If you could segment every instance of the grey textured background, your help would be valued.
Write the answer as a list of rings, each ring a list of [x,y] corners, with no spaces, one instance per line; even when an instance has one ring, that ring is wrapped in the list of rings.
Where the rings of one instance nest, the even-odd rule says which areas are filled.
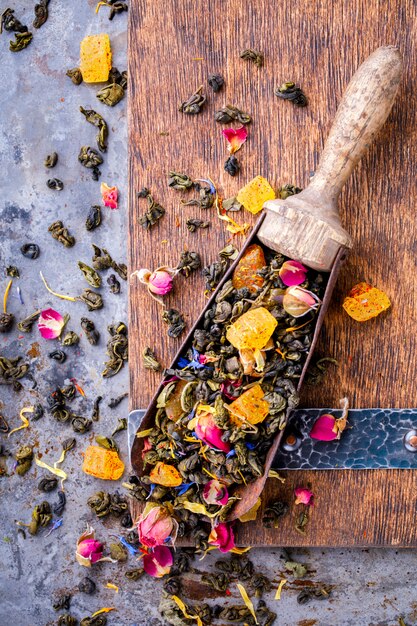
[[[58,300],[45,291],[38,274],[41,268],[54,289],[76,296],[86,286],[76,265],[77,260],[91,261],[91,242],[106,246],[117,261],[125,260],[127,157],[126,99],[112,109],[98,102],[93,85],[74,86],[65,75],[65,70],[78,64],[79,42],[87,34],[109,32],[116,66],[122,71],[126,66],[126,14],[119,15],[110,23],[105,6],[95,15],[95,0],[51,0],[49,21],[37,32],[29,48],[16,54],[8,51],[9,32],[0,36],[0,116],[0,202],[1,266],[16,264],[21,271],[21,278],[15,281],[8,308],[20,320],[35,309],[50,306],[71,316],[68,328],[78,332],[80,317],[86,313],[84,305]],[[92,347],[82,338],[79,346],[67,349],[69,357],[63,366],[50,361],[46,355],[57,343],[43,341],[35,327],[28,336],[15,332],[0,336],[0,353],[30,355],[31,365],[39,384],[34,392],[27,381],[20,395],[0,386],[0,410],[8,419],[12,428],[21,424],[18,415],[20,408],[41,400],[50,389],[74,376],[83,386],[88,397],[75,400],[73,408],[89,417],[95,395],[104,395],[101,420],[88,435],[77,435],[77,448],[69,454],[62,467],[70,474],[66,486],[68,503],[62,526],[46,538],[46,530],[24,540],[17,532],[16,520],[28,523],[33,506],[44,498],[35,485],[46,472],[34,466],[23,479],[15,474],[0,480],[1,567],[0,625],[37,626],[56,623],[57,617],[50,604],[53,594],[73,590],[81,577],[88,573],[98,582],[96,595],[74,594],[71,613],[80,618],[104,606],[115,606],[118,611],[109,614],[110,626],[162,625],[157,609],[162,584],[147,577],[134,584],[123,577],[123,567],[103,562],[88,572],[74,561],[76,538],[89,522],[94,523],[98,538],[109,542],[111,533],[119,533],[118,523],[96,521],[85,504],[87,496],[101,488],[115,489],[80,472],[81,453],[97,433],[109,435],[120,417],[127,415],[127,401],[114,410],[107,408],[107,400],[127,389],[127,368],[115,378],[105,381],[99,376],[105,359],[106,324],[126,319],[127,284],[122,282],[122,295],[111,295],[104,286],[105,309],[89,314],[101,332],[100,345]],[[284,587],[281,601],[274,601],[274,591],[267,596],[268,605],[279,614],[279,626],[357,626],[394,626],[402,614],[407,625],[417,624],[417,600],[415,594],[415,551],[375,550],[328,550],[293,551],[291,556],[309,564],[308,580],[335,585],[330,600],[297,605],[295,584]],[[104,116],[110,127],[109,147],[103,166],[101,180],[120,187],[120,210],[103,209],[103,225],[90,234],[83,227],[90,204],[100,203],[99,185],[77,161],[80,145],[95,145],[96,130],[79,114],[79,105],[94,108]],[[23,444],[32,443],[45,461],[52,463],[59,457],[61,441],[72,434],[70,426],[55,424],[47,413],[40,421],[2,441],[12,454]],[[259,568],[272,576],[275,589],[282,572],[281,550],[253,550],[251,557]],[[73,249],[65,249],[47,233],[48,224],[60,218],[78,241]],[[32,24],[34,2],[16,0],[12,6],[23,23]],[[26,260],[18,251],[24,241],[38,241],[42,255],[35,261]],[[43,168],[44,157],[55,149],[60,160],[53,172]],[[63,192],[50,191],[45,183],[52,174],[66,183]],[[204,562],[195,564],[199,570],[210,568],[215,558],[209,555]],[[121,586],[119,594],[103,587],[108,580]],[[16,285],[21,287],[24,305],[17,298]],[[56,493],[45,495],[50,502],[56,501]],[[126,443],[121,454],[127,462]],[[136,566],[133,557],[129,557],[129,567]],[[123,434],[118,436],[119,442],[126,442]],[[8,469],[12,471],[12,463],[6,458]]]

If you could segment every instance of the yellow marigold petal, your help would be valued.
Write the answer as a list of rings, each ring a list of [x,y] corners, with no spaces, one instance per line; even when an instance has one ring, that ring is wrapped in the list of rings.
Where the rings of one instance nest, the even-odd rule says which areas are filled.
[[[34,408],[35,407],[31,406],[30,407],[26,407],[22,408],[19,415],[22,422],[23,422],[22,425],[13,429],[8,433],[8,437],[10,437],[13,433],[25,428],[29,427],[29,421],[24,415],[25,412],[32,413],[34,412]]]
[[[250,509],[245,514],[238,518],[240,522],[244,523],[249,521],[253,521],[256,520],[257,516],[258,509],[260,508],[262,502],[260,497],[259,497],[256,502],[254,506]]]
[[[150,478],[153,483],[169,487],[175,487],[181,485],[183,481],[182,477],[176,468],[171,465],[162,462],[158,462],[154,467],[150,473]]]
[[[259,623],[257,619],[255,610],[253,604],[248,595],[245,588],[244,587],[241,583],[237,583],[237,586],[244,602],[247,607],[251,613],[255,621],[255,625]]]
[[[85,452],[82,469],[85,473],[104,480],[118,480],[122,475],[124,471],[124,464],[116,451],[106,449],[100,446],[88,446]]]
[[[178,596],[174,595],[170,597],[172,598],[172,599],[177,605],[179,607],[185,618],[190,619],[191,619],[197,622],[197,626],[203,626],[203,622],[202,622],[200,617],[196,615],[189,614],[187,608],[185,604]]]
[[[287,582],[287,580],[286,579],[282,579],[279,584],[275,595],[275,600],[280,600],[281,598],[281,592],[283,587]]]

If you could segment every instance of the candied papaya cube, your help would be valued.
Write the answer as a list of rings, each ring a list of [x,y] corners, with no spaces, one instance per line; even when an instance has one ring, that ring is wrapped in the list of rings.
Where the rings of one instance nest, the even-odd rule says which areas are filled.
[[[377,316],[392,305],[387,295],[382,291],[365,282],[361,282],[354,286],[344,300],[343,307],[350,317],[360,322],[368,321],[370,319]]]
[[[82,469],[85,473],[104,480],[118,480],[122,475],[124,471],[124,464],[119,457],[117,452],[113,450],[109,450],[99,446],[95,446],[89,445],[85,451]]]
[[[251,309],[239,317],[228,329],[226,335],[227,340],[238,350],[246,349],[255,350],[261,350],[267,344],[273,333],[277,325],[277,321],[265,307],[258,307],[260,308]]]
[[[233,274],[233,287],[239,289],[244,287],[248,288],[251,293],[256,293],[260,287],[262,287],[265,279],[256,272],[266,266],[266,261],[262,247],[256,244],[253,244],[247,248],[245,253],[240,260]]]
[[[109,79],[109,74],[112,64],[112,56],[109,35],[103,34],[87,36],[81,41],[80,48],[80,69],[84,82],[89,83],[98,83],[105,82]]]
[[[256,214],[261,211],[265,202],[276,198],[275,192],[266,179],[258,175],[238,192],[237,197],[237,201],[241,203],[244,207],[247,210],[253,214]]]
[[[232,423],[239,425],[244,421],[254,424],[260,423],[266,418],[269,413],[269,404],[264,398],[264,393],[260,385],[256,384],[245,392],[227,407],[229,412]]]

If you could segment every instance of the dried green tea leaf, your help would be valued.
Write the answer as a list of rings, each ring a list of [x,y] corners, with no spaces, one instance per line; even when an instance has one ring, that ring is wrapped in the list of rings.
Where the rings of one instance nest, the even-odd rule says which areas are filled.
[[[96,138],[99,149],[103,152],[106,152],[107,148],[108,130],[108,126],[104,119],[100,114],[95,111],[91,109],[85,109],[80,105],[80,111],[85,117],[87,121],[98,128],[99,132]]]
[[[33,22],[33,27],[38,29],[47,21],[48,17],[48,7],[50,0],[39,0],[39,2],[35,5],[34,10],[35,14],[35,18]]]
[[[142,356],[143,354],[143,362],[145,368],[156,372],[161,370],[162,368],[161,364],[158,361],[155,354],[150,347],[146,347],[143,351]]]
[[[307,571],[308,571],[306,566],[301,563],[289,560],[284,562],[285,569],[292,572],[296,578],[302,578],[306,575]]]
[[[47,187],[52,190],[59,190],[57,191],[63,190],[64,186],[64,184],[61,180],[56,178],[52,178],[47,180]]]
[[[174,189],[182,191],[189,189],[193,186],[193,182],[189,176],[183,173],[177,173],[174,171],[170,171],[168,178],[168,186]]]
[[[301,88],[297,86],[294,82],[289,81],[282,84],[275,90],[275,95],[282,99],[286,99],[291,101],[297,106],[301,107],[305,107],[308,102],[306,97]]]
[[[28,31],[27,26],[23,25],[14,15],[14,10],[10,8],[6,8],[2,14],[0,20],[0,35],[3,31],[3,29],[9,32],[17,32],[24,33]]]
[[[124,96],[124,90],[122,86],[116,83],[112,84],[104,87],[97,92],[96,96],[100,101],[109,106],[114,106],[120,102]]]
[[[33,34],[29,32],[19,32],[15,34],[15,41],[10,41],[9,45],[9,49],[14,52],[20,51],[24,49],[32,42]]]
[[[224,84],[224,79],[222,75],[218,74],[210,74],[208,78],[208,83],[209,85],[212,89],[214,93],[215,93],[219,92]]]
[[[189,218],[191,219],[187,219],[186,223],[187,227],[190,232],[194,232],[199,229],[205,229],[209,227],[210,226],[210,222],[209,221],[205,221],[195,218]]]
[[[162,318],[165,323],[169,325],[168,336],[175,338],[180,336],[185,329],[186,326],[185,321],[182,315],[178,310],[171,308],[172,309],[165,310],[162,315]]]
[[[240,53],[240,58],[250,61],[255,64],[258,68],[262,67],[264,61],[264,57],[262,53],[258,51],[256,51],[252,49],[246,49]]]
[[[72,82],[76,85],[82,84],[83,80],[81,70],[78,68],[75,68],[67,70],[66,75],[71,78]]]
[[[86,229],[89,231],[93,230],[98,227],[101,223],[101,207],[98,205],[93,205],[90,209],[86,219]]]
[[[243,112],[239,109],[232,105],[227,105],[215,113],[215,121],[223,124],[227,124],[235,121],[239,122],[244,125],[250,123],[252,120],[251,116]]]
[[[66,247],[73,247],[75,244],[75,238],[69,233],[68,229],[64,227],[62,221],[56,221],[49,226],[48,231],[51,233],[52,237],[61,243]]]
[[[78,260],[78,266],[89,285],[98,289],[101,285],[101,278],[95,270],[84,263]]]
[[[203,106],[206,101],[206,97],[203,93],[203,86],[201,85],[187,100],[181,103],[179,107],[179,111],[186,114],[193,115],[200,113]]]
[[[58,161],[58,154],[55,152],[54,152],[50,154],[45,158],[44,163],[45,167],[50,168],[54,168]]]

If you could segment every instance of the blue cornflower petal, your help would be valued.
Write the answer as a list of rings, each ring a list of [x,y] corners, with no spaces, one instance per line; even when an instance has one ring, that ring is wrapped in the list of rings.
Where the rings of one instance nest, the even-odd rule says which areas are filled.
[[[236,455],[236,451],[233,449],[228,453],[226,454],[226,458],[230,458]]]
[[[118,538],[121,544],[127,549],[129,553],[133,556],[139,552],[139,550],[137,549],[131,544],[123,537],[122,536],[118,536]]]
[[[184,483],[174,488],[178,490],[178,495],[180,496],[184,494],[193,484],[195,484],[194,482],[190,482],[188,483]]]

